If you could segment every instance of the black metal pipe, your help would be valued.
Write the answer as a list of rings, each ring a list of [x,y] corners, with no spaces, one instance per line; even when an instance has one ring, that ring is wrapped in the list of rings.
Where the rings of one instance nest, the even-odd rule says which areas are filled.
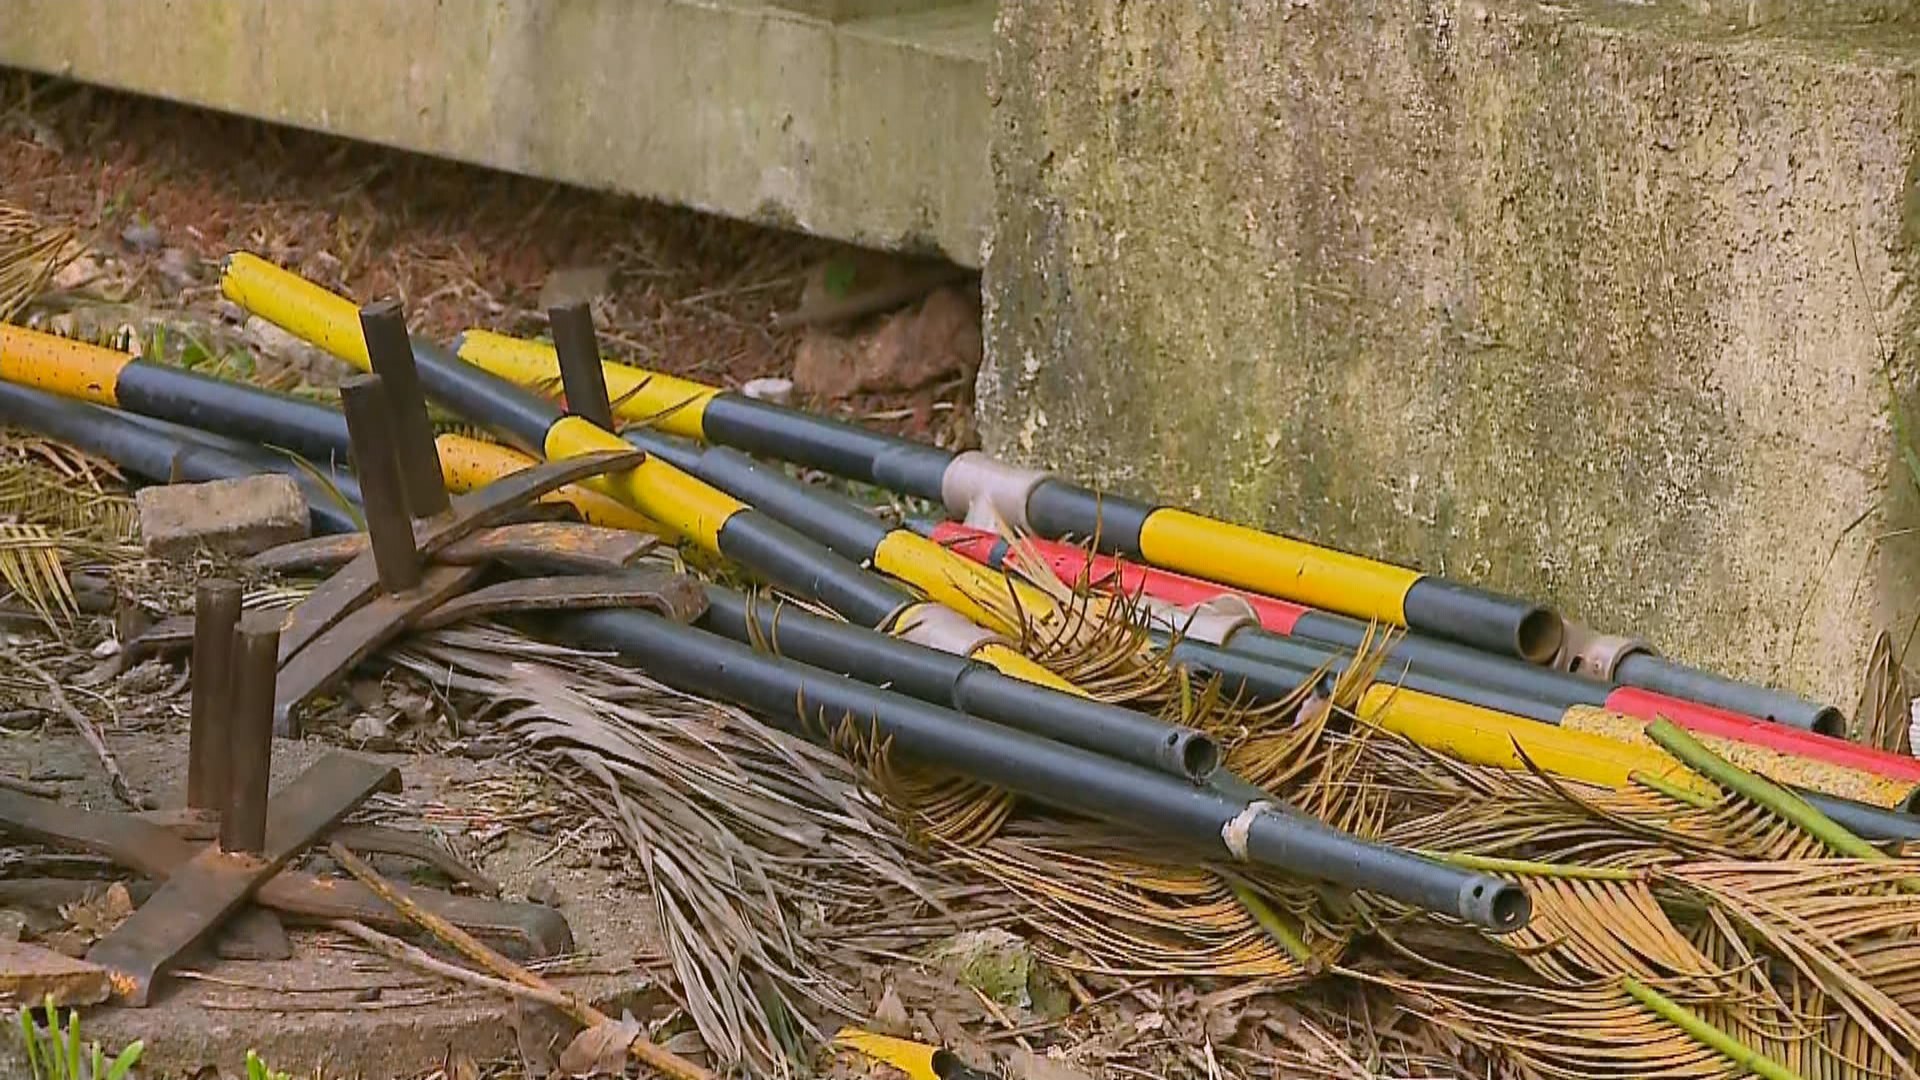
[[[903,756],[1016,792],[1052,806],[1141,830],[1218,858],[1234,858],[1366,891],[1504,932],[1525,925],[1530,905],[1523,889],[1487,875],[1465,871],[1346,834],[1311,819],[1291,817],[1155,771],[898,695],[635,610],[610,610],[559,617],[549,625],[565,640],[613,649],[635,658],[652,676],[678,688],[725,699],[818,736],[845,723],[882,740]]]
[[[462,361],[429,341],[411,338],[413,354],[426,395],[454,413],[489,428],[504,439],[536,457],[544,458],[546,433],[563,414],[551,402],[487,372]]]
[[[189,437],[176,435],[130,420],[126,413],[61,397],[15,383],[0,381],[0,423],[37,432],[112,462],[130,473],[161,484],[175,479],[196,482],[254,475],[269,471],[256,462],[227,453]],[[307,497],[312,530],[321,533],[357,532],[360,527],[352,515],[331,501],[311,477],[294,477]]]
[[[431,517],[451,509],[438,456],[433,427],[428,415],[401,303],[391,297],[362,306],[359,317],[372,371],[383,380],[385,405],[390,415],[389,438],[407,512],[414,518]]]
[[[939,503],[945,472],[955,456],[952,452],[731,393],[719,393],[707,402],[700,425],[707,441],[793,462]]]
[[[358,481],[347,466],[345,419],[338,413],[315,405],[341,422],[341,449],[337,454],[318,461],[255,443],[123,410],[113,414],[128,423],[185,441],[201,444],[252,464],[256,473],[270,472],[290,476],[305,486],[310,482],[319,486],[319,494],[330,495],[337,492],[341,500],[357,505],[361,502]]]
[[[749,509],[730,516],[722,526],[716,538],[720,553],[748,567],[761,578],[802,596],[813,598],[850,620],[869,627],[888,628],[900,614],[913,604],[915,598],[886,579],[835,555],[768,516]]]
[[[1146,520],[1157,508],[1145,503],[1119,496],[1106,495],[1050,477],[1036,485],[1028,498],[1027,519],[1037,535],[1056,539],[1075,537],[1098,541],[1100,549],[1138,561],[1143,558],[1140,543]]]
[[[1283,699],[1296,688],[1307,673],[1324,668],[1338,677],[1352,660],[1352,654],[1330,645],[1276,636],[1258,654],[1229,647],[1248,631],[1242,631],[1229,638],[1227,648],[1184,639],[1172,644],[1171,659],[1191,669],[1220,676],[1225,692],[1267,699]],[[1548,723],[1558,724],[1565,709],[1530,697],[1440,675],[1410,665],[1390,655],[1377,672],[1374,681]]]
[[[235,581],[209,578],[196,584],[191,665],[190,730],[186,805],[192,809],[224,811],[229,782],[227,772],[233,705],[231,698],[233,646],[242,606],[242,589]]]
[[[1522,660],[1423,635],[1398,635],[1385,652],[1393,669],[1434,677],[1554,708],[1553,723],[1566,708],[1576,705],[1606,707],[1609,685],[1528,663]],[[1257,657],[1283,655],[1304,641],[1319,642],[1349,650],[1359,649],[1371,634],[1377,642],[1380,633],[1357,619],[1321,611],[1309,611],[1296,622],[1291,635],[1279,635],[1256,629],[1241,630],[1227,639],[1228,649]]]
[[[388,592],[401,592],[419,585],[422,573],[421,557],[415,544],[406,491],[399,464],[395,434],[392,429],[394,413],[381,375],[368,374],[351,377],[340,385],[342,403],[352,438],[353,462],[361,479],[369,539],[381,588]]]
[[[258,854],[264,850],[271,769],[274,701],[281,619],[279,613],[255,612],[243,617],[235,633],[232,655],[234,677],[231,702],[230,741],[225,751],[230,755],[227,768],[227,798],[220,825],[219,844],[222,851]]]
[[[135,360],[122,367],[116,386],[116,399],[121,409],[197,429],[214,431],[249,442],[280,448],[317,462],[329,460],[344,443],[344,427],[336,413],[301,399],[180,369]]]
[[[1845,716],[1833,706],[1819,704],[1791,694],[1705,672],[1651,654],[1636,652],[1622,658],[1614,674],[1619,683],[1831,736],[1845,738]]]
[[[1407,627],[1439,635],[1497,655],[1515,657],[1533,664],[1546,664],[1558,653],[1565,627],[1559,615],[1544,605],[1423,574],[1401,598]]]
[[[708,586],[708,608],[698,625],[737,641],[765,645],[775,654],[1037,735],[1180,776],[1194,783],[1206,780],[1219,767],[1221,752],[1212,738],[1192,727],[1170,724],[1132,710],[1013,679],[977,661],[937,651],[870,630],[819,617],[789,605],[757,601],[727,588]]]
[[[549,317],[567,411],[609,431],[616,429],[589,305],[582,300],[550,308]]]
[[[1910,811],[1887,809],[1854,800],[1795,787],[1795,793],[1833,821],[1862,838],[1875,842],[1897,841],[1902,842],[1920,842],[1920,819]]]

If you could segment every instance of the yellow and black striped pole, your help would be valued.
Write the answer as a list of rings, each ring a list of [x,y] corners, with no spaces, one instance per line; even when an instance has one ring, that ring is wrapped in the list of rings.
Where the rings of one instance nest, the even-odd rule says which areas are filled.
[[[1104,549],[1161,567],[1372,621],[1404,626],[1534,662],[1550,661],[1561,645],[1560,617],[1545,607],[1383,562],[1169,507],[1100,494],[1050,476],[1036,476],[1017,506],[1000,507],[1004,516],[1042,536],[1096,538]],[[958,455],[640,368],[609,362],[605,378],[620,417],[647,421],[659,430],[773,456],[948,505],[953,511],[955,469],[983,462],[983,454]],[[526,387],[554,386],[559,368],[556,352],[545,344],[473,329],[458,344],[460,358]]]
[[[731,496],[690,475],[660,456],[650,455],[631,471],[599,478],[589,485],[703,550],[729,558],[798,593],[818,599],[851,620],[868,626],[905,632],[932,624],[929,608],[892,583],[837,556]],[[566,416],[550,403],[422,343],[414,342],[417,362],[428,393],[456,412],[489,426],[523,449],[554,459],[630,446],[617,435],[578,416]],[[248,253],[230,256],[222,276],[223,293],[243,308],[365,370],[370,366],[354,303]],[[1009,675],[1074,694],[1079,690],[998,639],[973,639],[966,644],[970,654]]]

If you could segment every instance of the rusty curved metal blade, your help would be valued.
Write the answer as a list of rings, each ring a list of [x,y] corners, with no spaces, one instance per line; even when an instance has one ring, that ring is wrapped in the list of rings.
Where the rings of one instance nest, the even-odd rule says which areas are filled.
[[[455,542],[502,521],[526,503],[558,489],[596,475],[634,468],[646,459],[644,451],[603,451],[545,462],[508,475],[454,501],[452,511],[414,523],[416,548],[424,556],[433,556]],[[282,629],[280,656],[283,664],[345,616],[370,601],[380,586],[371,551],[356,557],[291,611]]]
[[[623,574],[562,577],[522,578],[491,585],[448,601],[416,621],[415,628],[426,631],[470,618],[514,612],[638,607],[687,624],[706,611],[706,594],[700,583],[685,575],[668,572],[632,571]]]
[[[435,552],[435,562],[473,566],[489,562],[507,562],[541,573],[609,573],[620,569],[659,544],[659,538],[648,534],[564,521],[515,522],[485,529]],[[363,532],[309,538],[273,548],[248,560],[249,568],[277,573],[332,569],[344,565],[368,549],[368,538]]]

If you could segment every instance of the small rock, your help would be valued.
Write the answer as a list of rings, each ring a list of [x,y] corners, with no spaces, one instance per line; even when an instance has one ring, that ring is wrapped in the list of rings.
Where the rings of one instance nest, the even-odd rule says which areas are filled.
[[[361,989],[353,994],[353,1001],[360,1003],[369,1003],[381,1000],[382,994],[382,988],[376,986]]]
[[[436,711],[434,702],[429,696],[409,686],[399,686],[388,693],[389,704],[414,725],[422,724],[434,718]]]
[[[100,277],[102,272],[99,262],[91,254],[81,254],[69,262],[56,272],[52,281],[53,288],[59,291],[73,291],[84,287]]]
[[[34,781],[48,783],[78,781],[82,776],[74,770],[56,766],[40,766],[30,770],[28,778]]]
[[[543,285],[538,298],[539,309],[544,312],[552,308],[575,302],[588,301],[607,294],[611,287],[611,270],[606,265],[560,267],[554,270]]]
[[[896,988],[890,984],[886,988],[879,1003],[875,1006],[868,1026],[877,1033],[901,1037],[907,1036],[911,1030],[911,1020]]]
[[[741,386],[741,391],[746,397],[776,404],[785,405],[790,403],[793,395],[794,383],[792,379],[773,377],[751,379]]]
[[[112,639],[106,639],[101,642],[90,651],[90,655],[96,659],[107,659],[118,655],[121,651],[121,646],[119,641]]]
[[[565,898],[551,881],[543,877],[533,879],[528,885],[526,894],[529,901],[552,908],[558,909],[564,905]]]
[[[361,709],[371,711],[382,709],[387,703],[384,687],[377,679],[359,679],[351,682],[348,687],[350,697]]]
[[[21,913],[9,910],[0,911],[0,945],[19,941],[23,937],[26,927],[26,917]]]
[[[171,247],[163,251],[156,267],[161,275],[179,287],[184,287],[195,283],[198,279],[198,261],[183,248]]]
[[[247,345],[259,354],[281,362],[299,371],[304,382],[316,386],[335,386],[353,374],[354,370],[349,365],[321,349],[311,345],[263,318],[250,316],[244,320],[240,335]]]
[[[913,390],[950,378],[967,378],[980,367],[983,350],[980,314],[975,302],[957,289],[946,287],[935,290],[919,307],[893,315],[874,333],[856,342],[819,331],[807,333],[796,352],[793,377],[794,387],[802,396],[837,400],[859,392]]]
[[[144,547],[153,556],[174,557],[194,554],[204,547],[236,555],[254,555],[275,546],[306,538],[309,530],[308,508],[295,481],[289,476],[271,474],[202,483],[157,485],[141,489],[135,495]]]
[[[1004,930],[993,929],[960,933],[935,946],[932,957],[943,971],[1006,1007],[1027,1008],[1033,1003],[1028,981],[1035,973],[1034,956],[1025,941]]]
[[[390,730],[388,720],[371,713],[363,713],[350,724],[347,735],[349,739],[363,746],[377,742],[383,742],[390,739]]]
[[[62,1006],[95,1004],[105,1000],[109,992],[109,981],[105,968],[68,957],[48,949],[15,941],[0,944],[0,1000],[39,1003],[51,996],[53,1004]]]
[[[160,230],[150,223],[140,222],[128,226],[121,234],[122,240],[131,251],[138,253],[147,253],[158,250],[161,246],[162,240]]]

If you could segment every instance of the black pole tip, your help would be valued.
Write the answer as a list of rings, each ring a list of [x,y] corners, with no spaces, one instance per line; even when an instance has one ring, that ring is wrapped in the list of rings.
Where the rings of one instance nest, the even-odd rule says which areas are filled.
[[[1498,933],[1512,932],[1526,926],[1531,916],[1531,900],[1523,887],[1488,875],[1476,875],[1475,880],[1462,888],[1460,916],[1467,921]]]
[[[1843,739],[1848,738],[1848,726],[1846,718],[1838,709],[1831,706],[1823,706],[1814,714],[1811,729],[1814,733],[1834,738]]]

